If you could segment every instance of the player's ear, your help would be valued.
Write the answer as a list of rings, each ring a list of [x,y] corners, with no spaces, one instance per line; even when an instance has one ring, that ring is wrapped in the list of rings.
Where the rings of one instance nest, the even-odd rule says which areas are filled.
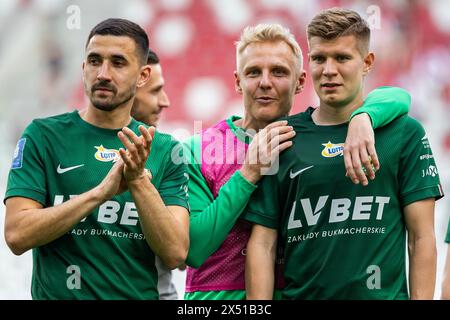
[[[375,56],[373,52],[369,52],[364,59],[364,66],[363,75],[366,76],[370,71],[373,68],[374,64]]]
[[[236,91],[240,94],[242,94],[242,89],[240,83],[240,78],[238,73],[235,69],[234,73],[235,79],[235,87]]]
[[[137,87],[141,87],[145,85],[149,80],[150,79],[151,69],[150,65],[146,64],[147,65],[142,66],[140,70],[140,73],[139,78],[136,85]]]
[[[295,90],[295,94],[301,93],[303,91],[306,81],[306,72],[303,70],[301,70],[299,74],[299,76],[297,80],[297,85]]]
[[[83,61],[82,66],[82,77],[84,83],[85,81],[85,69],[86,65],[85,61]]]

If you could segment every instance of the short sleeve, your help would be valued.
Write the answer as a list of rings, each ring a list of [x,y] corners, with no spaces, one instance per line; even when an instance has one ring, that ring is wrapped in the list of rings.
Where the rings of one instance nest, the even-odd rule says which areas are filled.
[[[399,168],[400,197],[403,207],[414,202],[429,198],[434,198],[437,200],[444,196],[440,183],[438,171],[429,141],[427,137],[424,129],[420,123],[413,119],[408,117],[406,121],[403,133],[404,140],[400,159]]]
[[[187,170],[186,161],[172,161],[172,159],[184,159],[185,156],[182,144],[172,139],[170,151],[165,159],[166,164],[165,171],[161,183],[158,190],[166,206],[172,205],[186,207],[189,211],[188,198],[188,185],[189,177]]]
[[[250,199],[247,207],[243,214],[243,218],[248,221],[268,227],[268,228],[277,229],[279,225],[280,200],[279,185],[277,175],[266,175],[259,183],[256,190],[253,193]]]
[[[47,189],[45,169],[45,155],[43,150],[42,133],[36,122],[32,122],[25,130],[17,144],[14,152],[13,159],[8,178],[7,188],[4,201],[11,197],[23,197],[32,199],[44,205],[47,197]]]

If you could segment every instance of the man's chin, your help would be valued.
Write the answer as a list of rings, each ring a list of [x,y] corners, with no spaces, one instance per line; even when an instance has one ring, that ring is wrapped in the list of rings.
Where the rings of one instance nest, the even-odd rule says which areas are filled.
[[[321,101],[325,102],[325,103],[334,105],[335,104],[340,104],[345,100],[343,96],[344,95],[342,95],[335,93],[331,93],[327,94],[324,94],[320,97]]]
[[[258,115],[258,119],[256,120],[269,123],[274,121],[282,117],[287,116],[287,114],[283,114],[279,112],[272,112],[268,113],[263,113]]]
[[[344,107],[348,105],[348,99],[345,99],[337,97],[329,97],[325,99],[324,98],[323,102],[332,107],[339,108]]]
[[[157,123],[158,125],[159,119],[159,115],[152,115],[149,121],[148,125],[151,126],[155,126],[156,128]]]
[[[100,110],[105,111],[111,111],[115,110],[118,106],[119,105],[114,103],[108,102],[103,102],[105,101],[99,102],[101,101],[97,101],[93,100],[95,101],[91,101],[94,107]]]

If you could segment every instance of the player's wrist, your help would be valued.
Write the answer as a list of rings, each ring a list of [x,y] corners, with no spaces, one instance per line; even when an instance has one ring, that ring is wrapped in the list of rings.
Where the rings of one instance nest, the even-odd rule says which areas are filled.
[[[152,176],[149,170],[148,169],[144,169],[140,174],[134,175],[125,175],[125,179],[127,183],[127,184],[131,184],[135,183],[138,184],[142,183],[145,180],[150,180],[151,182]]]
[[[350,121],[354,121],[354,119],[363,119],[360,121],[364,121],[368,123],[372,128],[373,126],[373,122],[371,117],[369,113],[365,112],[360,112],[362,113],[353,114],[351,117]]]
[[[148,170],[145,170],[143,173],[137,176],[133,177],[126,178],[127,185],[130,187],[138,185],[142,185],[143,183],[150,182],[152,177]]]
[[[260,180],[261,176],[259,169],[257,170],[256,171],[249,168],[247,167],[249,166],[244,165],[240,170],[241,175],[249,182],[253,184],[255,184]]]

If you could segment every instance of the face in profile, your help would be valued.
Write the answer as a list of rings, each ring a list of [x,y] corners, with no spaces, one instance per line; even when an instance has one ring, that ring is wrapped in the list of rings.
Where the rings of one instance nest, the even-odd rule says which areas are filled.
[[[161,113],[164,108],[168,108],[170,104],[168,97],[164,90],[164,80],[161,65],[159,64],[155,64],[151,66],[150,80],[144,85],[137,89],[132,111],[132,116],[137,120],[152,126],[156,126],[160,118]]]
[[[140,64],[135,42],[132,38],[124,36],[98,35],[94,35],[90,40],[86,49],[86,57],[83,63],[83,79],[86,94],[90,100],[91,104],[98,109],[105,111],[111,111],[124,104],[130,100],[135,94],[137,82],[140,76]]]
[[[299,69],[299,64],[296,60],[295,54],[287,43],[283,41],[252,42],[240,53],[236,75],[236,86],[239,93],[243,96],[246,113],[252,118],[258,121],[270,122],[282,116],[288,115],[292,107],[295,94],[299,93],[305,80],[305,73]]]
[[[373,62],[373,54],[369,53],[363,56],[358,45],[358,39],[353,35],[349,35],[330,40],[323,39],[319,37],[312,37],[309,41],[310,53],[309,51],[310,70],[314,85],[315,90],[319,97],[322,104],[338,107],[348,105],[360,98],[362,99],[363,78],[367,73]]]

